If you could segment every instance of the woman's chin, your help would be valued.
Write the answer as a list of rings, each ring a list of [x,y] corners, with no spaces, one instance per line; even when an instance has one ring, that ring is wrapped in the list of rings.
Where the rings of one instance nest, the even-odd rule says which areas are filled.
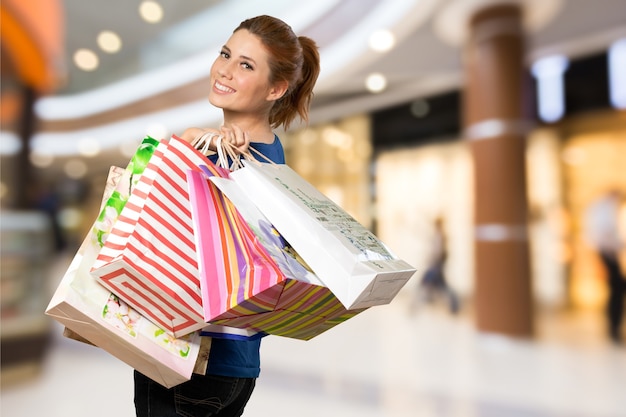
[[[208,98],[210,104],[217,108],[223,109],[224,108],[223,104],[219,98],[220,97],[214,97],[214,95],[210,94]]]

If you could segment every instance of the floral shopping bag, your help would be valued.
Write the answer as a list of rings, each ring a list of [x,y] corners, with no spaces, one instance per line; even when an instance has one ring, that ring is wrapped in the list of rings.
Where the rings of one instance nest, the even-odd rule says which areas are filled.
[[[126,170],[115,168],[111,170],[105,191],[105,204],[98,219],[78,250],[46,309],[46,313],[69,329],[68,333],[74,333],[111,354],[162,385],[170,387],[190,379],[192,372],[203,373],[206,368],[206,354],[200,355],[202,341],[199,331],[180,338],[174,338],[150,322],[101,285],[90,275],[89,271],[100,249],[102,239],[106,239],[106,229],[103,225],[112,224],[118,212],[106,208],[114,207],[117,201],[123,198],[130,187],[133,175]],[[198,367],[197,362],[199,357],[203,358]]]

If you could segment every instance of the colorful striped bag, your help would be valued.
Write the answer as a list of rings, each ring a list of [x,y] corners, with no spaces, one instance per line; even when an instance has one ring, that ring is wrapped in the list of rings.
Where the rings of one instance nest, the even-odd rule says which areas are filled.
[[[261,331],[270,334],[305,340],[310,339],[354,316],[365,309],[347,310],[341,303],[291,249],[265,218],[245,197],[238,194],[238,187],[228,179],[228,172],[210,164],[203,167],[205,175],[195,170],[188,170],[187,174],[198,254],[205,319],[212,323]],[[219,190],[208,178],[221,182]],[[228,190],[226,198],[221,190]]]

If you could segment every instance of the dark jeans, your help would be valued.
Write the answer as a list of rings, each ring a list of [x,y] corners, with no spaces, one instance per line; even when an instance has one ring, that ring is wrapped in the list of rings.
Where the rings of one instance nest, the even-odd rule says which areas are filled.
[[[205,376],[193,374],[191,380],[177,386],[168,389],[135,370],[134,376],[135,386],[135,401],[136,417],[236,417],[241,416],[255,386],[256,379],[252,378],[238,378],[210,375]]]

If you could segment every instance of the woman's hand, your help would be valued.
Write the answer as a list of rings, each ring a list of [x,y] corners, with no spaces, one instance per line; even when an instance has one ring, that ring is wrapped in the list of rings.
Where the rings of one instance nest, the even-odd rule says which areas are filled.
[[[245,133],[238,125],[233,124],[229,127],[222,126],[220,129],[220,133],[223,137],[223,139],[229,142],[238,152],[243,153],[247,151],[250,143],[250,139],[246,131]]]
[[[210,128],[200,128],[194,127],[186,129],[180,137],[187,142],[192,143],[204,135],[213,134],[205,139],[210,141],[208,149],[213,152],[217,151],[217,138],[221,136],[223,141],[227,141],[238,152],[242,153],[247,151],[250,143],[248,134],[242,130],[238,125],[232,125],[229,127],[222,126],[219,130]]]

